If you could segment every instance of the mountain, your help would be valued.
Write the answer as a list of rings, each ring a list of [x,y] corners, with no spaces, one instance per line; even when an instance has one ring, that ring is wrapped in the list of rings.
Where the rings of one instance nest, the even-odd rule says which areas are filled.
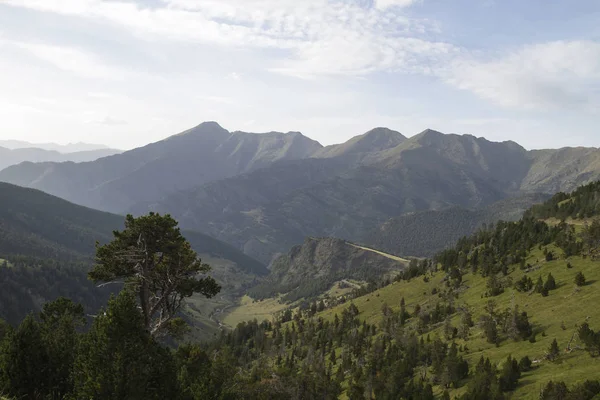
[[[363,243],[394,254],[400,254],[418,257],[429,257],[446,248],[453,245],[464,236],[469,236],[485,226],[500,220],[507,221],[517,221],[532,205],[544,202],[549,196],[545,194],[531,194],[499,201],[483,208],[473,209],[458,207],[452,207],[441,210],[434,210],[411,213],[390,219],[367,235]]]
[[[64,162],[69,161],[78,163],[81,162],[93,161],[98,159],[120,153],[120,150],[108,149],[103,149],[82,151],[70,153],[62,153],[52,150],[46,150],[38,148],[24,148],[12,149],[0,147],[0,170],[24,162]]]
[[[408,139],[393,131],[378,129],[350,140],[347,144],[325,148],[315,153],[315,158],[299,160],[293,165],[280,163],[254,172],[219,181],[190,190],[175,193],[154,204],[143,204],[133,210],[141,214],[149,209],[175,214],[186,228],[204,232],[232,244],[266,263],[276,254],[284,251],[307,236],[331,236],[362,242],[371,230],[393,217],[412,212],[441,209],[456,206],[471,208],[487,205],[519,192],[519,182],[526,173],[530,162],[527,157],[527,151],[513,143],[495,143],[469,136],[446,135],[433,131],[427,131]],[[369,145],[360,152],[360,143],[379,143],[373,150]]]
[[[453,208],[479,209],[502,200],[530,194],[567,190],[600,178],[600,150],[584,148],[528,151],[514,142],[494,142],[470,135],[444,134],[430,129],[409,138],[387,128],[377,128],[341,144],[324,147],[298,133],[277,133],[255,134],[227,131],[214,122],[209,122],[160,142],[114,156],[83,164],[56,163],[36,164],[26,163],[0,171],[0,180],[40,189],[78,203],[99,209],[140,214],[153,210],[174,215],[185,229],[202,232],[232,245],[266,264],[308,236],[340,238],[365,243],[373,231],[389,220],[410,213]],[[474,226],[463,225],[464,230],[454,231],[446,224],[433,244],[451,244],[456,232],[469,232]]]
[[[0,180],[19,185],[39,189],[81,205],[112,212],[124,212],[136,203],[159,200],[169,193],[192,188],[207,183],[265,167],[277,161],[305,158],[323,146],[297,132],[283,133],[272,132],[261,134],[230,132],[213,122],[207,122],[162,141],[116,155],[87,163],[42,163],[38,164],[26,163],[0,171]]]
[[[408,265],[408,261],[397,257],[371,250],[337,238],[306,238],[303,244],[295,246],[286,254],[279,257],[272,263],[271,272],[264,282],[253,288],[249,292],[253,298],[273,297],[279,294],[284,294],[284,301],[294,301],[302,299],[309,299],[325,292],[336,282],[350,279],[362,281],[377,281],[390,274],[398,273]]]
[[[407,138],[400,133],[387,128],[379,127],[363,134],[352,138],[344,143],[325,147],[312,154],[316,158],[338,158],[340,157],[353,158],[357,161],[363,161],[364,159],[381,151],[393,148],[403,143]]]
[[[33,143],[25,141],[15,140],[0,140],[0,147],[11,149],[34,148],[65,153],[86,152],[100,150],[110,150],[108,146],[97,144],[92,144],[80,142],[76,143],[70,143],[65,145],[54,143]]]
[[[527,175],[521,183],[521,189],[525,191],[542,191],[546,193],[553,194],[557,192],[565,191],[569,192],[584,184],[597,180],[600,167],[600,150],[597,148],[590,148],[578,147],[576,148],[568,148],[544,150],[535,150],[530,152],[528,156],[532,163]]]
[[[232,244],[266,263],[306,236],[331,236],[365,243],[372,231],[390,219],[408,213],[452,208],[477,209],[505,199],[538,192],[549,193],[589,182],[600,177],[600,164],[594,161],[600,157],[598,149],[566,149],[529,152],[514,142],[497,143],[469,135],[444,134],[429,129],[408,139],[392,131],[376,130],[353,139],[346,144],[325,148],[315,153],[314,158],[299,161],[288,181],[283,166],[274,165],[253,173],[215,182],[192,190],[175,193],[148,208],[173,213],[190,229],[202,231]],[[316,156],[323,164],[332,163],[325,171],[313,179],[294,180],[296,176],[304,176],[300,169],[309,171],[315,168]],[[451,226],[445,224],[434,247],[451,243],[456,236]],[[394,139],[390,144],[372,148],[366,146],[364,152],[357,151],[361,142],[381,143],[377,140],[368,140],[370,135]],[[491,221],[484,210],[480,216],[464,225],[461,234],[468,233],[483,221]],[[285,182],[286,190],[271,190],[264,187],[274,181]],[[147,204],[135,211],[147,211]],[[419,254],[428,251],[425,247],[420,247]],[[464,218],[471,213],[464,211]]]
[[[3,286],[0,297],[0,317],[13,321],[23,317],[27,312],[37,309],[47,300],[60,296],[68,296],[82,302],[91,310],[105,303],[109,291],[96,288],[87,278],[87,271],[93,261],[96,240],[104,244],[112,239],[112,231],[123,229],[124,217],[79,206],[37,190],[0,183],[0,282]],[[213,274],[224,286],[223,296],[228,296],[245,285],[249,286],[257,277],[266,275],[268,271],[264,265],[229,245],[201,233],[183,231],[184,235],[198,254],[214,268]]]

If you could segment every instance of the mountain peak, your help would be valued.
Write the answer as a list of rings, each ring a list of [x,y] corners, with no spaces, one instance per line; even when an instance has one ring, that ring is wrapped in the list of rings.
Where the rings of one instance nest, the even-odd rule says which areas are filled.
[[[215,121],[206,121],[201,123],[194,128],[191,129],[217,129],[224,130],[224,129],[220,124]]]
[[[391,137],[400,138],[405,140],[407,138],[399,132],[394,130],[392,130],[386,127],[376,127],[367,132],[361,136],[365,137],[369,136],[386,137]]]
[[[427,128],[429,129],[426,129],[417,135],[417,137],[430,138],[438,138],[443,137],[446,135],[438,131],[431,129]]]
[[[217,140],[230,133],[215,121],[207,121],[201,123],[198,125],[166,139],[169,140],[170,138],[193,137],[201,136],[206,137],[213,137]]]
[[[352,154],[363,154],[379,152],[393,148],[403,143],[407,138],[400,133],[384,127],[377,127],[363,134],[354,137],[344,143],[326,147],[316,155],[317,157],[328,158]]]

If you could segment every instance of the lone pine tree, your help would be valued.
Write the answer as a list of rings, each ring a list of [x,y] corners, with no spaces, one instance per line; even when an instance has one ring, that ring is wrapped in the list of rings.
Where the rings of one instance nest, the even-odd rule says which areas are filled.
[[[113,241],[96,249],[96,265],[88,274],[93,281],[106,283],[113,282],[123,283],[126,290],[135,293],[143,318],[143,326],[154,337],[180,334],[185,327],[184,322],[177,315],[183,304],[184,299],[198,292],[209,299],[220,291],[220,287],[212,277],[206,275],[211,269],[209,265],[202,263],[188,241],[182,235],[177,222],[170,215],[150,214],[136,218],[128,214],[126,218],[124,231],[115,231]]]

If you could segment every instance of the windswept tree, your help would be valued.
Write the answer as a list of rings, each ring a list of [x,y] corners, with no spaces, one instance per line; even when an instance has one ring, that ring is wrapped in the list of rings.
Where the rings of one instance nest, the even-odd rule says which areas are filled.
[[[181,334],[185,326],[183,320],[177,317],[185,299],[199,293],[210,299],[220,291],[220,287],[213,278],[207,275],[210,270],[210,266],[201,262],[189,243],[182,235],[177,222],[169,215],[151,214],[135,218],[129,214],[126,218],[124,231],[114,231],[114,240],[103,246],[97,245],[95,266],[88,275],[92,280],[103,284],[114,283],[123,283],[125,290],[135,293],[142,316],[145,329],[154,337]]]

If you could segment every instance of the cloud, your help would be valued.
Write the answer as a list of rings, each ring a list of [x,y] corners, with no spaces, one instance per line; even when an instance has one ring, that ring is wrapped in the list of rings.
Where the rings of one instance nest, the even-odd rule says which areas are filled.
[[[144,40],[172,40],[231,47],[278,50],[277,55],[272,54],[270,71],[297,76],[336,75],[360,75],[376,71],[390,70],[412,72],[423,64],[426,71],[430,61],[453,51],[453,46],[447,43],[433,42],[419,36],[438,29],[431,21],[406,17],[404,8],[413,4],[415,0],[377,0],[373,2],[358,0],[163,0],[160,7],[143,7],[132,2],[91,0],[0,0],[4,4],[66,15],[88,18],[125,27]]]
[[[383,9],[385,9],[391,7],[407,7],[415,3],[417,1],[415,0],[375,0],[375,4],[376,8]]]
[[[119,80],[125,78],[125,74],[122,69],[106,65],[96,56],[90,53],[78,49],[35,43],[13,42],[14,46],[28,52],[41,60],[50,64],[61,70],[73,73],[79,76],[87,78],[114,79]]]
[[[567,108],[590,111],[600,111],[600,43],[592,41],[557,41],[526,46],[491,61],[483,61],[472,59],[455,60],[449,69],[442,73],[446,81],[460,89],[469,91],[480,97],[505,107],[541,110],[551,110]]]

